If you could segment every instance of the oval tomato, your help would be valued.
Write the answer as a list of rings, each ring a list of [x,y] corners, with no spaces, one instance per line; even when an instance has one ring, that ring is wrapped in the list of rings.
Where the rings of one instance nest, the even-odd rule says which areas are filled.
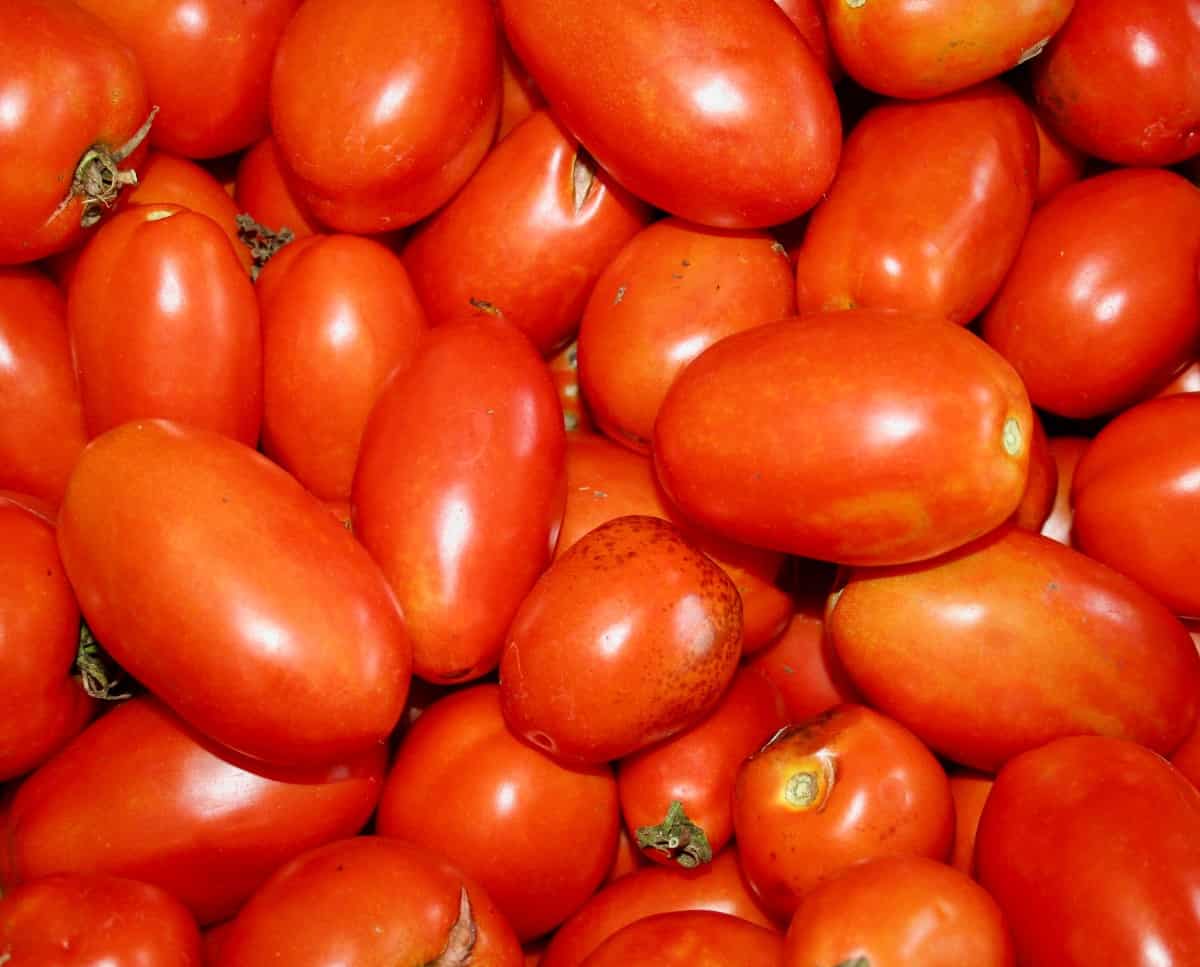
[[[1037,113],[1033,112],[1033,117],[1037,131],[1039,148],[1038,180],[1035,205],[1041,205],[1061,189],[1080,180],[1084,174],[1087,159],[1084,154],[1063,140],[1049,128]]]
[[[974,870],[974,856],[979,820],[994,783],[993,776],[967,771],[952,773],[949,778],[950,787],[955,803],[955,838],[950,864],[965,874],[972,875]]]
[[[581,967],[632,967],[649,964],[688,967],[778,967],[783,949],[783,939],[778,932],[729,914],[705,910],[691,910],[665,913],[640,919],[616,931],[581,962]]]
[[[502,97],[497,136],[497,140],[501,140],[531,114],[545,106],[545,100],[527,71],[513,53],[506,39],[502,36],[500,40],[501,45]]]
[[[843,70],[833,50],[820,0],[775,0],[776,4],[790,19],[833,82],[840,80],[843,75]]]
[[[1010,520],[1017,527],[1035,533],[1039,533],[1052,511],[1056,500],[1058,481],[1057,463],[1050,449],[1049,441],[1035,410],[1033,424],[1033,435],[1030,447],[1030,463],[1026,487],[1020,503]]]
[[[286,228],[296,241],[321,231],[320,226],[299,195],[288,182],[273,136],[267,135],[246,151],[240,158],[236,172],[234,197],[240,211],[247,213],[258,224],[276,233]]]

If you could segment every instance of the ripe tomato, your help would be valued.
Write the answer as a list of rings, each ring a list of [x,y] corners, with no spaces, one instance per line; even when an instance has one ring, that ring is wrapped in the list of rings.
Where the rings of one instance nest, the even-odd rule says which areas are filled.
[[[1195,785],[1200,790],[1200,727],[1196,727],[1170,757],[1171,764]]]
[[[267,135],[246,151],[240,158],[236,172],[234,197],[239,210],[249,214],[259,225],[276,232],[286,228],[292,235],[294,240],[299,240],[320,231],[320,225],[297,192],[292,188],[282,167],[274,137]]]
[[[1161,389],[1156,395],[1163,396],[1200,391],[1200,361],[1193,361],[1177,373],[1168,384]]]
[[[1037,130],[1039,149],[1038,179],[1035,205],[1041,205],[1061,189],[1080,180],[1083,176],[1087,159],[1085,155],[1063,140],[1048,127],[1036,111],[1032,115]]]
[[[648,864],[644,853],[621,825],[619,829],[616,855],[603,881],[605,885]]]
[[[833,50],[820,0],[775,0],[776,5],[785,12],[833,82],[837,82],[843,76],[843,70]]]
[[[1073,510],[1071,502],[1071,490],[1076,466],[1091,442],[1090,438],[1078,436],[1051,437],[1048,441],[1048,448],[1056,463],[1057,482],[1054,506],[1040,531],[1043,535],[1066,545],[1072,546]]]
[[[1035,410],[1033,424],[1033,434],[1030,447],[1030,464],[1025,491],[1017,508],[1010,520],[1017,527],[1035,533],[1039,532],[1053,510],[1056,499],[1058,479],[1057,465],[1041,422]]]
[[[975,845],[980,817],[994,783],[993,776],[963,770],[950,775],[949,782],[955,805],[955,839],[951,857],[951,865],[967,875],[973,875]]]
[[[783,949],[783,938],[776,930],[761,926],[729,914],[706,910],[687,910],[660,914],[640,919],[616,931],[582,961],[581,967],[636,967],[641,964],[686,967],[778,967]]]
[[[502,100],[497,135],[497,139],[501,140],[531,114],[545,106],[545,100],[527,71],[513,53],[506,39],[501,35]]]

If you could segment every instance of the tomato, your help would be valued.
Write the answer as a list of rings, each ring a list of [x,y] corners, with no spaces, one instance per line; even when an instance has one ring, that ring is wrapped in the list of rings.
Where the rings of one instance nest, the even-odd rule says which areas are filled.
[[[1174,752],[1170,759],[1172,765],[1187,778],[1196,787],[1200,790],[1200,727],[1196,727]]]
[[[540,110],[524,121],[492,152],[455,198],[415,231],[404,248],[404,260],[422,302],[435,325],[481,303],[525,333],[544,355],[558,349],[571,337],[595,279],[624,243],[648,221],[649,211],[604,173],[548,113]]]
[[[837,873],[861,861],[880,856],[923,856],[938,860],[947,859],[953,842],[954,806],[945,772],[929,750],[907,728],[863,706],[843,704],[815,718],[782,731],[742,765],[735,784],[733,815],[742,868],[762,903],[778,918],[791,917],[802,897]]]
[[[0,268],[0,489],[11,489],[43,498],[57,505],[61,500],[70,473],[86,441],[82,410],[71,358],[65,302],[56,285],[31,268]]]
[[[223,944],[223,962],[226,967],[258,967],[272,959],[298,967],[312,967],[338,962],[372,967],[401,964],[466,965],[481,967],[521,967],[524,959],[516,936],[486,892],[447,861],[422,847],[382,837],[358,837],[311,850],[279,869],[241,910]]]
[[[203,956],[202,961],[205,967],[221,967],[225,940],[232,926],[232,921],[225,922],[211,927],[203,931],[201,939]]]
[[[1200,480],[1200,393],[1185,393],[1145,402],[1123,412],[1102,430],[1079,460],[1072,486],[1075,536],[1082,551],[1135,580],[1178,614],[1200,618],[1200,589],[1195,578],[1200,568],[1200,516],[1196,512],[1197,487]]]
[[[664,402],[655,425],[654,458],[658,479],[681,510],[699,524],[738,541],[824,560],[864,564],[920,560],[948,550],[994,528],[1016,509],[1026,484],[1033,416],[1024,390],[1014,370],[971,333],[929,315],[851,310],[801,316],[729,336],[703,352],[675,381]]]
[[[967,875],[972,875],[974,867],[974,854],[979,820],[994,782],[991,776],[964,770],[950,775],[949,780],[951,792],[954,798],[956,819],[954,844],[951,856],[951,865]]]
[[[545,106],[545,101],[529,74],[513,53],[506,39],[501,37],[502,100],[497,135],[499,141],[531,114]]]
[[[779,691],[767,678],[744,668],[737,673],[715,709],[693,727],[620,760],[617,773],[621,810],[627,829],[650,860],[691,868],[708,861],[728,844],[734,831],[731,811],[734,780],[743,761],[789,721]]]
[[[622,824],[619,829],[616,855],[603,881],[605,885],[648,864],[645,854],[628,834]]]
[[[1086,156],[1063,140],[1050,129],[1037,113],[1032,113],[1038,136],[1039,154],[1038,177],[1035,205],[1041,205],[1061,189],[1080,180],[1083,176],[1086,164]]]
[[[364,432],[352,491],[355,533],[382,568],[398,598],[414,645],[414,672],[429,681],[449,683],[475,679],[496,667],[507,630],[519,604],[548,563],[563,508],[565,431],[556,391],[545,365],[527,340],[509,324],[484,316],[433,329],[408,368],[396,373],[381,392]]]
[[[251,284],[226,234],[210,217],[172,205],[148,205],[129,208],[104,225],[86,248],[72,276],[68,296],[68,323],[86,424],[92,438],[130,419],[169,418],[220,432],[251,446],[257,441],[262,414],[262,353],[259,314]]]
[[[571,435],[579,434],[590,435],[593,429],[592,420],[586,404],[581,395],[578,377],[577,344],[574,340],[553,356],[547,363],[558,390],[559,399],[563,412],[564,428]]]
[[[155,886],[107,875],[63,875],[44,877],[6,894],[0,904],[0,944],[7,962],[15,964],[42,964],[57,967],[92,967],[96,965],[151,967],[198,967],[201,963],[200,935],[194,920],[181,902]]]
[[[1107,963],[1137,965],[1200,963],[1200,791],[1150,750],[1119,739],[1084,736],[1060,739],[1015,758],[1000,772],[981,818],[976,849],[978,879],[1000,905],[1011,930],[1020,964],[1094,965],[1100,952]]]
[[[607,764],[576,770],[565,768],[510,734],[502,717],[498,687],[490,684],[457,691],[432,704],[405,735],[387,780],[376,822],[377,833],[419,843],[445,857],[483,887],[523,941],[547,933],[582,906],[603,881],[616,851],[620,816],[616,782]]]
[[[810,967],[814,965],[919,965],[926,967],[1015,967],[1013,945],[999,907],[987,892],[960,871],[926,858],[908,856],[873,859],[848,869],[814,889],[802,901],[789,926],[782,964],[786,967]]]
[[[428,324],[401,260],[380,242],[347,235],[310,237],[285,247],[269,260],[255,287],[262,321],[264,370],[263,449],[317,496],[326,499],[349,499],[362,435],[369,416],[388,376],[412,363]]]
[[[587,0],[500,0],[504,29],[515,51],[562,122],[621,184],[654,206],[701,224],[731,228],[762,227],[787,221],[813,206],[832,179],[839,153],[841,130],[837,104],[827,75],[798,32],[774,5],[754,0],[689,0],[685,3],[647,5],[639,0],[620,0],[598,5]]]
[[[268,135],[257,142],[240,157],[236,173],[234,197],[240,211],[247,213],[259,224],[274,232],[286,228],[297,241],[320,231],[320,226],[299,195],[288,182],[286,173],[282,167],[274,138]]]
[[[1057,481],[1055,500],[1052,511],[1040,530],[1043,535],[1066,545],[1072,545],[1073,509],[1070,496],[1076,466],[1091,442],[1089,438],[1078,436],[1051,437],[1048,442],[1048,448],[1056,463]]]
[[[983,321],[983,335],[1020,373],[1034,404],[1059,415],[1079,419],[1109,414],[1151,395],[1192,358],[1200,331],[1200,294],[1197,289],[1197,258],[1200,254],[1200,191],[1179,175],[1154,168],[1110,171],[1066,187],[1035,212],[1016,261]]]
[[[1033,435],[1030,447],[1030,463],[1025,492],[1011,520],[1016,527],[1038,534],[1052,512],[1056,500],[1058,477],[1057,463],[1050,449],[1048,440],[1040,420],[1035,411],[1033,423]]]
[[[795,311],[795,286],[786,254],[767,232],[720,230],[691,225],[671,217],[641,231],[608,263],[588,299],[579,334],[581,386],[597,424],[609,437],[640,452],[648,453],[656,415],[672,382],[683,368],[710,345],[730,334],[787,316]]]
[[[1068,22],[1033,67],[1033,86],[1039,107],[1052,127],[1071,143],[1088,154],[1123,165],[1170,165],[1200,153],[1200,12],[1193,1],[1151,0],[1131,4],[1122,0],[1080,0]]]
[[[734,674],[740,653],[741,603],[735,586],[725,573],[667,522],[650,516],[625,516],[599,526],[580,539],[540,577],[514,617],[500,662],[501,701],[506,721],[515,733],[558,759],[572,763],[596,763],[619,758],[682,731],[715,707]]]
[[[778,932],[726,913],[704,910],[689,910],[665,913],[643,918],[628,925],[615,932],[582,961],[581,967],[636,967],[640,965],[679,965],[683,967],[778,967],[784,943]]]
[[[927,310],[964,326],[990,301],[1015,257],[1032,210],[1038,170],[1037,139],[1030,112],[1017,95],[997,82],[930,101],[885,104],[871,109],[848,136],[839,170],[826,199],[814,209],[796,261],[798,305],[802,311],[859,307]]]
[[[983,770],[995,770],[1014,755],[1067,734],[1101,734],[1131,739],[1167,755],[1187,736],[1200,706],[1200,661],[1185,628],[1162,604],[1127,578],[1081,554],[1041,536],[1011,529],[998,531],[943,558],[917,565],[856,571],[831,608],[827,628],[851,678],[873,706],[906,725],[935,750],[957,762]]]
[[[137,180],[130,169],[142,156],[136,149],[146,132],[139,129],[151,114],[141,70],[131,51],[99,20],[69,0],[7,0],[5,7],[5,30],[0,46],[0,61],[6,65],[0,83],[0,207],[0,265],[28,262],[65,250],[83,241],[85,229],[96,223],[113,204],[122,187]]]
[[[301,197],[320,221],[337,230],[359,233],[387,231],[413,223],[440,207],[465,183],[493,142],[500,104],[500,71],[495,19],[489,0],[413,0],[398,10],[392,0],[311,0],[301,5],[285,31],[276,54],[270,92],[270,119],[280,158]]]
[[[1200,361],[1193,361],[1177,373],[1168,384],[1161,389],[1156,395],[1163,396],[1200,391]]]
[[[381,746],[325,767],[271,768],[229,752],[192,730],[150,696],[125,701],[99,719],[21,785],[11,808],[4,834],[6,886],[58,872],[103,872],[156,884],[184,902],[202,924],[229,917],[278,866],[307,849],[361,830],[381,792],[386,754]]]
[[[785,12],[833,82],[838,82],[844,73],[833,50],[820,0],[774,0],[777,6]]]
[[[399,720],[409,680],[411,647],[399,612],[382,574],[354,538],[290,476],[250,449],[217,434],[165,421],[129,422],[92,442],[78,462],[60,513],[59,543],[64,565],[91,628],[117,662],[198,730],[249,756],[285,764],[327,763],[362,751],[385,738]]]

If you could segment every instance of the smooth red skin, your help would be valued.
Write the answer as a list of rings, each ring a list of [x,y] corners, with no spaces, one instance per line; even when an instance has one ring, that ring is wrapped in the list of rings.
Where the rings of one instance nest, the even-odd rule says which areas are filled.
[[[1038,178],[1034,207],[1040,206],[1061,189],[1080,180],[1084,175],[1087,159],[1084,154],[1063,140],[1051,130],[1036,111],[1032,113],[1038,137]]]
[[[323,235],[288,244],[271,258],[255,284],[262,325],[264,367],[262,451],[283,466],[315,495],[326,500],[349,499],[362,436],[368,419],[389,375],[411,364],[429,326],[400,257],[375,240],[346,235]]]
[[[544,355],[552,353],[572,337],[592,287],[605,266],[650,219],[650,211],[588,158],[583,162],[595,173],[585,195],[577,198],[574,173],[581,148],[546,111],[537,111],[499,143],[455,198],[415,230],[403,250],[404,262],[433,324],[453,319],[476,302],[486,302],[525,334]]]
[[[1189,780],[1196,788],[1200,790],[1200,728],[1194,728],[1187,738],[1174,752],[1170,758],[1171,764]]]
[[[861,861],[882,856],[922,856],[941,861],[949,857],[954,835],[954,806],[946,774],[932,753],[905,727],[864,706],[846,704],[782,732],[742,765],[735,786],[733,812],[741,866],[755,893],[776,918],[790,919],[802,897],[841,871]],[[831,766],[832,782],[818,778],[819,794],[809,805],[791,804],[784,795],[791,780],[800,775],[821,776],[826,762]]]
[[[736,848],[730,848],[715,857],[713,862],[690,872],[650,865],[619,879],[598,892],[554,934],[541,962],[541,967],[577,967],[609,937],[624,927],[649,916],[685,910],[707,910],[731,915],[765,928],[775,927],[773,921],[749,890],[740,870]]]
[[[449,931],[460,915],[461,892],[466,890],[477,932],[469,961],[472,967],[522,967],[523,955],[516,936],[486,892],[447,861],[423,847],[388,838],[371,836],[338,841],[306,853],[280,869],[241,910],[223,944],[224,967],[258,967],[273,960],[299,967],[313,967],[339,962],[364,967],[391,967],[434,963],[446,946]]]
[[[786,254],[772,236],[764,232],[710,229],[670,217],[651,225],[632,238],[609,263],[591,291],[580,326],[579,345],[581,386],[597,424],[609,437],[639,452],[649,453],[655,418],[671,384],[683,368],[709,346],[730,334],[773,321],[795,312],[795,284]]]
[[[1000,530],[943,558],[917,565],[856,571],[832,608],[826,625],[848,674],[872,705],[910,728],[933,749],[958,763],[992,772],[1011,757],[1064,735],[1099,734],[1135,740],[1165,755],[1179,745],[1191,729],[1200,705],[1200,660],[1185,628],[1158,600],[1118,572],[1048,538],[1014,529]]]
[[[200,731],[250,757],[286,764],[326,764],[363,752],[387,737],[401,716],[410,676],[410,644],[393,595],[364,548],[294,478],[259,454],[218,434],[164,421],[138,421],[113,430],[89,444],[75,469],[60,513],[59,544],[64,565],[92,630],[118,664]]]
[[[742,606],[736,587],[720,568],[663,519],[647,516],[624,516],[601,525],[580,539],[543,574],[522,603],[512,623],[500,662],[501,699],[505,720],[514,732],[562,762],[584,764],[599,763],[622,757],[689,728],[714,708],[733,677],[740,654]]]
[[[5,671],[0,683],[0,705],[15,712],[6,717],[0,736],[0,781],[20,776],[49,758],[81,729],[93,712],[93,703],[71,675],[79,636],[79,610],[58,556],[54,524],[0,492],[0,613],[0,661]]]
[[[1200,361],[1193,361],[1183,369],[1165,386],[1155,395],[1162,396],[1174,395],[1180,393],[1200,392]]]
[[[1035,412],[1031,445],[1029,471],[1025,492],[1010,521],[1016,526],[1033,533],[1039,533],[1053,510],[1056,498],[1058,483],[1058,473],[1056,460],[1050,450],[1048,440],[1040,420]]]
[[[71,276],[67,305],[68,325],[86,426],[91,438],[130,420],[149,418],[170,419],[218,432],[250,446],[257,443],[262,416],[262,341],[258,308],[249,278],[223,229],[208,216],[173,205],[147,205],[130,208],[111,219],[90,241]]]
[[[201,967],[201,942],[197,924],[187,909],[176,899],[159,888],[133,880],[104,875],[65,874],[49,876],[16,888],[0,899],[0,945],[12,963],[64,967]]]
[[[619,829],[616,855],[603,881],[603,886],[611,883],[625,875],[633,872],[645,866],[649,863],[642,851],[628,834],[622,824]]]
[[[959,90],[1004,73],[1032,54],[1066,22],[1075,0],[1039,0],[1016,7],[988,7],[969,0],[938,0],[918,4],[905,0],[874,0],[869,4],[854,4],[838,0],[822,0],[832,45],[846,72],[863,87],[894,97],[926,99]]]
[[[758,925],[729,914],[705,910],[690,910],[659,914],[637,920],[615,932],[582,961],[581,967],[639,967],[645,965],[678,965],[682,967],[779,967],[783,950],[783,938],[777,930]]]
[[[897,967],[920,964],[924,967],[1016,967],[1013,945],[1000,908],[992,898],[969,877],[947,865],[921,857],[892,857],[875,859],[849,869],[806,895],[787,930],[782,967],[865,963],[878,967]]]
[[[844,72],[833,50],[820,0],[774,0],[775,4],[785,12],[833,82],[840,80]]]
[[[297,241],[321,231],[320,224],[288,182],[280,161],[274,138],[268,134],[250,147],[240,158],[235,177],[234,199],[239,210],[248,214],[261,225],[276,232],[286,227]]]
[[[1016,758],[1000,772],[981,819],[976,847],[977,878],[1001,906],[1013,936],[1019,963],[1076,966],[1094,964],[1099,951],[1108,963],[1136,965],[1200,963],[1200,793],[1177,771],[1146,748],[1116,739],[1084,736],[1060,739]]]
[[[84,205],[78,196],[64,203],[78,164],[89,147],[101,143],[114,149],[124,144],[145,121],[150,108],[140,68],[134,56],[104,24],[69,0],[9,0],[5,6],[5,36],[0,52],[6,67],[0,90],[0,104],[4,105],[5,122],[0,137],[0,209],[5,215],[0,232],[0,265],[29,262],[67,249],[82,241],[86,233],[80,223]],[[134,168],[144,152],[137,152],[118,166],[123,170]]]
[[[1200,474],[1200,393],[1185,393],[1147,401],[1123,412],[1101,430],[1078,463],[1072,484],[1073,532],[1081,551],[1131,578],[1181,616],[1200,617],[1200,589],[1195,578],[1200,568],[1200,516],[1196,512],[1197,479]]]
[[[515,737],[504,724],[497,685],[487,684],[451,693],[425,711],[404,737],[386,782],[376,821],[376,832],[420,844],[451,861],[486,890],[523,942],[547,933],[582,906],[604,880],[616,852],[620,815],[616,780],[607,764],[581,770],[567,769]]]
[[[532,113],[545,107],[545,100],[525,68],[518,60],[505,39],[501,37],[501,50],[502,90],[500,116],[497,132],[497,141],[501,140]]]
[[[398,11],[390,0],[312,0],[303,4],[288,25],[276,54],[270,97],[271,124],[283,166],[314,216],[333,229],[361,234],[387,231],[411,224],[442,206],[467,180],[492,144],[500,109],[500,66],[495,18],[490,0],[414,0]]]
[[[203,925],[230,917],[277,867],[309,848],[359,832],[374,808],[382,788],[387,753],[381,745],[327,767],[271,768],[225,751],[188,727],[156,700],[146,695],[119,705],[92,724],[54,758],[23,782],[11,807],[4,834],[5,887],[56,872],[105,873],[151,882],[180,898]]]
[[[740,669],[714,710],[697,724],[664,741],[620,760],[616,770],[623,820],[630,835],[636,838],[638,828],[661,825],[673,800],[681,803],[689,820],[704,830],[714,856],[727,845],[733,836],[732,793],[737,772],[745,758],[756,751],[790,719],[778,689],[767,678],[747,669]],[[641,849],[650,860],[667,865],[677,863],[673,856],[648,846]]]
[[[1015,263],[983,320],[982,336],[1017,368],[1035,405],[1062,416],[1083,419],[1115,412],[1153,394],[1193,357],[1200,332],[1200,302],[1196,265],[1200,250],[1200,191],[1178,174],[1156,169],[1119,169],[1067,186],[1035,212]]]
[[[925,559],[960,545],[996,527],[1016,509],[1025,487],[1033,416],[1023,387],[1011,367],[970,332],[931,316],[875,310],[845,310],[790,318],[730,336],[706,350],[681,374],[667,394],[655,425],[654,458],[658,479],[679,508],[696,523],[734,540],[808,557],[850,564],[878,564]],[[1003,440],[1006,422],[1016,440],[1015,452],[1009,452]]]
[[[567,486],[566,508],[555,552],[556,560],[590,530],[614,518],[632,514],[643,514],[670,520],[688,540],[715,561],[735,583],[742,601],[742,646],[743,654],[763,646],[783,630],[793,607],[788,594],[775,585],[782,565],[782,556],[776,552],[737,543],[699,529],[690,523],[671,505],[657,484],[649,460],[603,437],[591,435],[571,436],[566,450]]]
[[[581,435],[590,435],[594,429],[593,423],[587,406],[580,391],[578,375],[577,343],[573,341],[553,356],[547,363],[548,367],[557,387],[563,414],[564,427],[568,434]]]
[[[955,828],[955,838],[950,859],[950,865],[969,876],[974,874],[974,854],[979,820],[994,782],[993,776],[967,771],[962,771],[950,775],[949,780],[951,792],[954,799],[956,819]]]
[[[999,287],[1020,246],[1032,210],[1038,174],[1037,136],[1031,113],[1017,95],[1000,83],[990,83],[931,101],[886,103],[870,110],[848,135],[839,169],[826,199],[813,211],[796,263],[797,302],[801,311],[866,307],[916,310],[935,313],[963,326],[984,308]]]
[[[829,184],[837,164],[841,135],[840,114],[827,74],[796,29],[775,5],[752,0],[699,0],[657,5],[625,0],[598,5],[584,0],[501,0],[503,27],[513,49],[532,75],[556,115],[623,186],[652,205],[695,222],[729,228],[763,227],[787,221],[812,207]]]
[[[496,667],[512,615],[548,563],[563,509],[565,432],[557,392],[546,366],[526,338],[505,322],[486,316],[432,329],[409,367],[396,373],[383,388],[363,435],[352,494],[355,533],[383,570],[399,600],[413,644],[415,673],[432,682],[453,683],[480,677]]]
[[[1068,546],[1073,546],[1072,533],[1074,512],[1071,500],[1071,491],[1075,470],[1080,459],[1092,441],[1088,438],[1077,436],[1051,437],[1048,442],[1049,450],[1056,463],[1057,473],[1057,484],[1054,504],[1050,514],[1042,526],[1040,533],[1045,536]]]
[[[54,283],[32,268],[0,268],[0,487],[43,497],[56,506],[61,500],[70,473],[86,441],[81,402],[71,359],[65,300]]]

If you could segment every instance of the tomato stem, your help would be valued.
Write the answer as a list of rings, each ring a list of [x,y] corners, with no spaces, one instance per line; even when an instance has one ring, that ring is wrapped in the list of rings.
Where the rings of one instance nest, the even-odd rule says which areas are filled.
[[[57,209],[55,215],[66,207],[74,198],[82,196],[81,226],[88,229],[100,221],[105,211],[112,208],[122,188],[128,185],[136,185],[138,181],[136,171],[119,169],[120,163],[128,158],[147,137],[159,108],[153,105],[148,116],[139,129],[122,145],[114,149],[103,143],[94,144],[85,151],[76,168],[70,190]]]
[[[270,259],[282,248],[294,240],[294,233],[286,226],[281,227],[278,231],[274,231],[259,223],[250,214],[240,213],[236,216],[239,240],[250,249],[252,260],[250,272],[251,278],[256,280],[262,269]]]
[[[474,919],[469,896],[465,887],[460,887],[460,904],[458,918],[450,928],[445,947],[436,959],[427,963],[424,967],[468,967],[477,939],[478,931]]]
[[[712,850],[706,834],[702,827],[692,822],[687,816],[682,803],[676,800],[671,802],[663,822],[656,826],[646,826],[638,828],[636,835],[638,846],[644,849],[654,849],[668,856],[685,869],[692,869],[712,860]]]
[[[133,692],[128,690],[117,692],[117,687],[125,680],[125,674],[103,650],[85,621],[81,621],[75,665],[83,688],[90,697],[107,701],[118,701],[130,698]]]

